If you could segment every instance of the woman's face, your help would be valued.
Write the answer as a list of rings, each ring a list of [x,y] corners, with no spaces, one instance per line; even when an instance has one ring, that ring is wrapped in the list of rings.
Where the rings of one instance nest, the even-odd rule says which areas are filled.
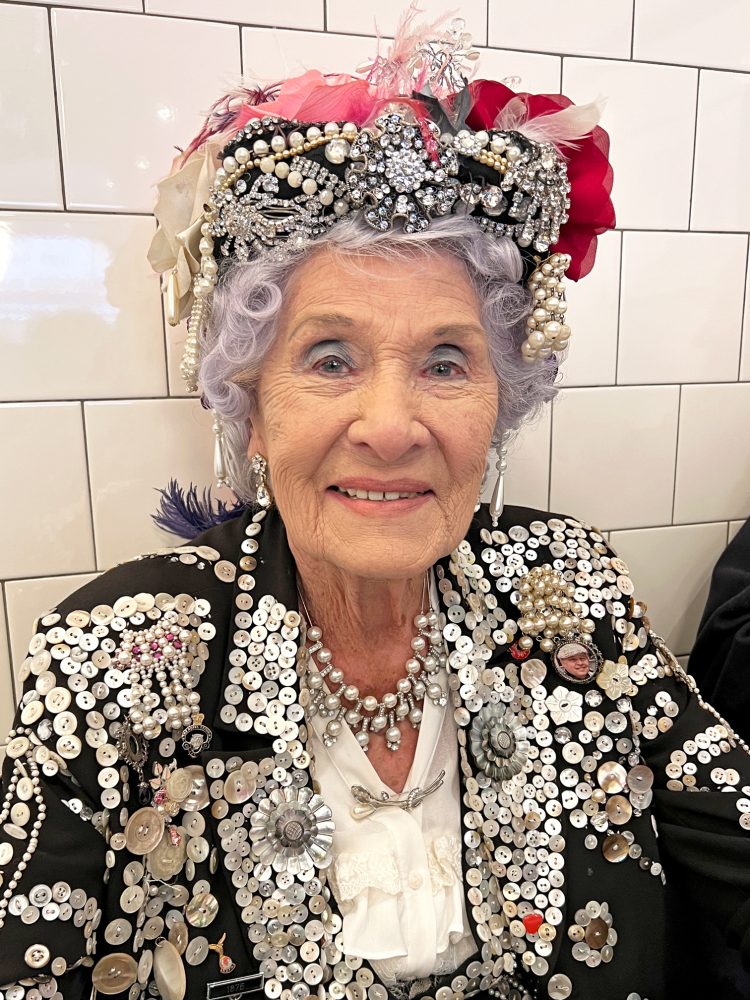
[[[497,382],[491,365],[478,301],[463,265],[443,252],[415,262],[344,256],[324,247],[300,265],[287,291],[277,336],[262,369],[248,455],[258,451],[267,458],[275,502],[284,521],[293,553],[307,563],[326,563],[348,574],[374,579],[399,579],[415,576],[453,549],[464,536],[476,503],[497,413]]]

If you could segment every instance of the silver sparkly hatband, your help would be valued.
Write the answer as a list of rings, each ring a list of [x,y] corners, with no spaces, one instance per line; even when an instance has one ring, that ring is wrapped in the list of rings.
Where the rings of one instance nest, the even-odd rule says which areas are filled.
[[[216,172],[201,226],[200,269],[192,281],[193,305],[181,371],[190,392],[197,388],[199,340],[208,316],[208,304],[224,260],[246,261],[259,254],[299,249],[356,209],[376,231],[388,231],[399,218],[406,232],[424,231],[433,219],[462,210],[491,236],[513,239],[521,251],[525,278],[533,280],[532,292],[548,315],[535,320],[523,357],[532,362],[566,346],[569,330],[563,322],[564,298],[561,280],[570,258],[556,254],[549,273],[541,271],[568,218],[570,184],[565,160],[552,144],[535,142],[514,131],[442,131],[432,120],[418,124],[402,106],[378,117],[374,124],[363,129],[348,121],[306,125],[271,116],[251,120],[224,149],[222,165]],[[172,275],[166,285],[167,318],[173,325],[180,319]]]

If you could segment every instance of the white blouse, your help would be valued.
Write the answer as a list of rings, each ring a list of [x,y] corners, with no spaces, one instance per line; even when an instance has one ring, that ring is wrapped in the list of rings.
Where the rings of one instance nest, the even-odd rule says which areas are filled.
[[[322,737],[326,722],[317,715],[311,719],[310,736],[321,793],[332,810],[336,828],[332,845],[334,860],[329,870],[329,884],[342,912],[344,952],[366,959],[384,984],[452,972],[477,950],[467,919],[462,882],[459,786],[456,723],[449,705],[437,707],[426,697],[414,760],[403,792],[395,793],[383,783],[347,724],[333,747],[325,747]],[[445,773],[444,783],[413,810],[381,806],[364,818],[354,818],[351,785],[360,784],[378,798],[382,792],[401,797],[416,787],[426,788],[443,769]],[[446,676],[439,679],[447,692]]]

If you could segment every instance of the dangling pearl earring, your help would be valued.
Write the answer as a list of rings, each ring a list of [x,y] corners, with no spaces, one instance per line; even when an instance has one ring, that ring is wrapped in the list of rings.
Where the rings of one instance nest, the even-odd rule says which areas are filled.
[[[504,510],[504,474],[507,468],[507,450],[508,432],[503,432],[497,451],[497,459],[496,463],[497,477],[490,502],[489,511],[494,528],[498,527],[498,521]]]
[[[264,456],[256,452],[251,459],[251,469],[256,478],[256,498],[258,505],[265,510],[271,506],[273,499],[270,489],[268,485],[266,475],[268,466],[267,461]]]

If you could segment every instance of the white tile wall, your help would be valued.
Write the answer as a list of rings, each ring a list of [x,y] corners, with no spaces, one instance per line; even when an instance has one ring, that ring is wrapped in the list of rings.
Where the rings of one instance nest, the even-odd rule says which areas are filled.
[[[96,574],[80,574],[10,581],[5,584],[6,603],[9,625],[10,650],[14,677],[17,679],[20,668],[27,654],[29,638],[33,633],[33,627],[37,619],[53,608],[63,599],[96,577]]]
[[[377,4],[364,4],[354,3],[349,0],[327,0],[327,27],[328,31],[372,35],[377,31],[382,35],[393,35],[400,16],[408,5],[401,0],[377,0]],[[453,11],[466,22],[466,30],[470,31],[476,45],[487,44],[487,0],[465,0],[460,5],[448,6],[441,0],[420,0],[419,7],[422,14],[414,20],[416,25],[442,17],[449,11]]]
[[[0,370],[0,398],[26,400],[45,398],[127,397],[165,394],[164,345],[158,276],[150,272],[144,257],[155,227],[148,217],[29,212],[0,214],[0,244],[6,246],[7,266],[0,270],[0,348],[4,360]]]
[[[196,399],[166,400],[85,403],[85,416],[93,508],[93,519],[98,568],[104,570],[117,563],[168,544],[169,536],[153,524],[149,516],[156,508],[158,499],[155,489],[166,485],[172,476],[185,485],[191,481],[202,487],[212,482],[211,417]]]
[[[605,96],[607,101],[602,120],[611,137],[611,157],[616,185],[614,201],[619,227],[643,229],[688,229],[697,79],[698,72],[694,69],[610,60],[564,58],[563,63],[563,92],[577,103]]]
[[[314,45],[308,32],[252,28],[242,28],[243,67],[246,77],[265,82],[276,82],[285,77],[297,75],[312,67],[323,72],[338,72],[344,65],[351,71],[375,51],[376,42],[373,37],[353,37],[342,34],[328,33],[315,36]]]
[[[736,381],[738,373],[747,250],[747,237],[743,235],[632,232],[624,234],[618,372],[618,383],[639,384],[644,380],[644,368],[651,383],[725,381]]]
[[[552,410],[548,407],[534,423],[524,426],[518,436],[511,444],[508,451],[508,468],[506,488],[506,503],[547,509],[549,486],[549,457]]]
[[[48,14],[45,8],[20,5],[0,4],[0,148],[3,152],[0,158],[0,205],[11,207],[33,206],[58,209],[63,208],[49,34]],[[19,72],[19,57],[23,58],[23,72]]]
[[[0,521],[0,576],[7,579],[95,569],[82,417],[80,403],[0,404],[0,467],[3,471],[3,515]]]
[[[209,4],[204,0],[145,0],[145,12],[152,14],[160,14],[217,21],[225,21],[242,24],[267,25],[301,28],[311,30],[322,30],[324,26],[324,0],[284,0],[283,5],[256,1],[251,3],[246,0],[214,0]]]
[[[230,25],[147,16],[65,9],[52,11],[53,40],[60,109],[66,196],[68,208],[119,211],[151,211],[154,198],[153,185],[164,175],[173,146],[186,144],[198,132],[203,113],[220,90],[236,84],[240,67],[239,29]]]
[[[637,59],[718,67],[731,69],[750,70],[750,49],[746,43],[750,31],[750,5],[744,0],[721,0],[717,3],[688,5],[682,0],[647,0],[636,4],[635,8],[633,56]]]
[[[747,231],[750,227],[750,188],[747,184],[747,159],[746,124],[750,116],[750,74],[707,71],[701,71],[697,124],[691,228],[698,230],[721,231]]]
[[[628,564],[636,585],[635,598],[645,601],[653,625],[676,655],[685,655],[691,649],[706,600],[712,569],[726,544],[726,523],[709,523],[632,531],[612,531],[609,543]]]
[[[680,414],[680,432],[677,462],[674,517],[677,522],[686,523],[710,520],[743,518],[750,515],[750,462],[745,452],[750,424],[750,383],[730,385],[697,385],[683,387]]]
[[[184,482],[210,483],[212,438],[208,415],[184,395],[177,369],[184,330],[163,329],[155,279],[142,256],[150,234],[154,182],[166,173],[174,148],[190,141],[211,101],[236,84],[241,64],[248,78],[269,81],[312,67],[350,71],[375,51],[375,21],[387,44],[403,0],[357,5],[348,0],[287,0],[282,6],[231,0],[66,0],[47,6],[0,0],[0,209],[0,374],[0,466],[4,471],[0,518],[0,598],[0,713],[10,700],[10,658],[2,616],[6,613],[14,650],[23,649],[32,618],[99,569],[165,542],[150,520],[158,488],[176,473]],[[568,291],[573,341],[561,378],[563,397],[511,447],[507,501],[563,510],[600,523],[631,562],[639,593],[650,603],[656,627],[668,630],[678,652],[687,654],[713,561],[750,511],[750,290],[745,277],[750,210],[745,125],[750,118],[749,9],[745,0],[606,0],[538,0],[532,5],[466,0],[461,9],[483,54],[478,75],[510,81],[517,89],[567,94],[578,102],[607,97],[603,123],[611,131],[618,232],[602,238],[595,272]],[[745,288],[745,342],[740,355],[740,315]],[[441,14],[446,5],[428,0],[424,16]]]
[[[640,386],[613,388],[580,388],[563,390],[553,406],[552,453],[550,503],[551,509],[584,518],[604,529],[659,525],[671,522],[679,394],[678,386]]]
[[[520,92],[537,93],[559,93],[561,85],[562,59],[557,56],[503,49],[478,47],[480,53],[478,78],[505,81],[508,86]]]
[[[618,309],[620,293],[621,247],[622,233],[610,232],[599,238],[594,270],[580,282],[568,282],[566,293],[570,314],[574,318],[575,334],[571,339],[568,355],[562,367],[562,384],[566,386],[598,386],[615,384],[616,376],[618,333]]]
[[[567,0],[563,6],[556,0],[535,0],[532,7],[524,3],[510,4],[495,0],[489,0],[489,43],[493,46],[619,58],[630,58],[633,5],[633,0],[607,0],[606,14],[600,0]]]

